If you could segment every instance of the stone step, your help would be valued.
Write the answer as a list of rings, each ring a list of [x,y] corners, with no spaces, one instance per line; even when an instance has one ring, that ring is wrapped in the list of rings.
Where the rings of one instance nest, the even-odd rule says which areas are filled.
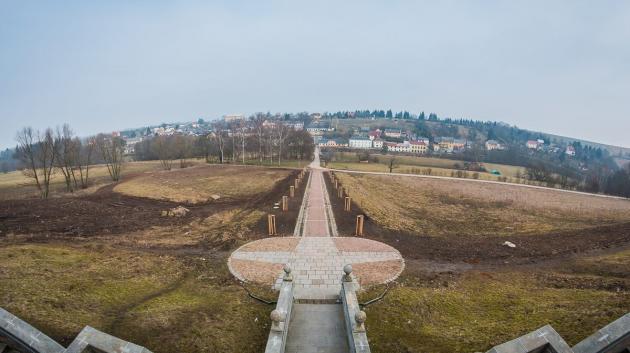
[[[294,304],[292,311],[292,318],[290,322],[285,352],[290,353],[318,353],[322,352],[333,353],[347,353],[349,350],[343,313],[343,308],[341,304]]]
[[[297,304],[339,304],[342,302],[341,301],[338,297],[334,298],[330,297],[331,298],[298,298],[294,299],[294,303]]]

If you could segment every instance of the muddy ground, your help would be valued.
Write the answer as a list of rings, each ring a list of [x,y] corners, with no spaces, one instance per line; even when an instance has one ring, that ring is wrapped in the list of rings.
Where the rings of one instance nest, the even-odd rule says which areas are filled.
[[[483,265],[504,264],[528,264],[564,258],[581,253],[620,248],[630,244],[630,222],[595,227],[573,231],[529,235],[497,236],[472,236],[468,234],[462,234],[455,236],[433,236],[391,231],[380,226],[366,216],[364,223],[364,236],[390,245],[399,250],[405,259],[428,260],[439,262],[478,264]],[[364,214],[358,204],[352,201],[351,212],[344,211],[344,200],[336,197],[334,185],[327,172],[325,179],[340,236],[354,236],[357,214]],[[512,248],[502,244],[506,241],[514,243],[516,247]]]
[[[301,183],[294,198],[289,198],[289,211],[284,212],[274,208],[274,204],[281,201],[282,195],[288,195],[288,191],[299,171],[293,170],[290,175],[275,184],[271,191],[239,199],[224,199],[191,205],[167,201],[124,195],[113,191],[116,184],[104,186],[92,194],[81,196],[70,196],[51,198],[46,200],[34,199],[25,199],[0,201],[0,238],[16,235],[26,235],[33,239],[73,237],[88,237],[121,234],[148,229],[157,226],[182,226],[190,223],[194,220],[208,217],[218,212],[238,208],[244,210],[257,210],[267,213],[275,214],[278,234],[283,235],[292,234],[306,182]],[[257,239],[267,236],[267,220],[264,216],[256,225],[253,233],[248,235],[248,239]],[[191,211],[184,216],[180,217],[162,216],[162,212],[182,205]]]

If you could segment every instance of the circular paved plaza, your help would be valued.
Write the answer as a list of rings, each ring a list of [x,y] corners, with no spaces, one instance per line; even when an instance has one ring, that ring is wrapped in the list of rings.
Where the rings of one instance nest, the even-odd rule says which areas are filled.
[[[404,268],[404,261],[399,252],[391,246],[372,240],[354,237],[283,237],[279,238],[267,238],[246,244],[232,253],[228,261],[230,272],[241,281],[278,286],[282,278],[284,265],[289,264],[292,270],[295,288],[299,291],[318,290],[334,293],[339,291],[344,265],[352,263],[354,276],[362,287],[389,282],[397,278]]]

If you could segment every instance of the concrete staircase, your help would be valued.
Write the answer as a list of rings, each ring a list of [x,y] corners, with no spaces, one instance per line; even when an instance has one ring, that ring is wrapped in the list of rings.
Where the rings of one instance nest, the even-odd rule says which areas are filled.
[[[336,353],[345,353],[349,352],[342,305],[340,304],[294,304],[293,309],[293,316],[290,322],[285,352],[290,353],[319,353],[323,352]]]

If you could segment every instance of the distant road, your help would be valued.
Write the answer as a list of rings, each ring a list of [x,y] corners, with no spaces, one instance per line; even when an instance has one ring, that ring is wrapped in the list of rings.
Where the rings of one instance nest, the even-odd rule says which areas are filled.
[[[512,186],[545,190],[569,193],[590,196],[600,197],[604,198],[624,200],[628,201],[629,199],[623,197],[599,194],[584,192],[539,186],[512,183],[496,181],[484,180],[439,176],[421,175],[415,174],[395,173],[379,172],[357,171],[341,169],[329,169],[327,170],[338,172],[357,174],[383,175],[386,176],[398,176],[422,178],[435,179],[442,179],[460,181],[495,184],[506,185]]]

